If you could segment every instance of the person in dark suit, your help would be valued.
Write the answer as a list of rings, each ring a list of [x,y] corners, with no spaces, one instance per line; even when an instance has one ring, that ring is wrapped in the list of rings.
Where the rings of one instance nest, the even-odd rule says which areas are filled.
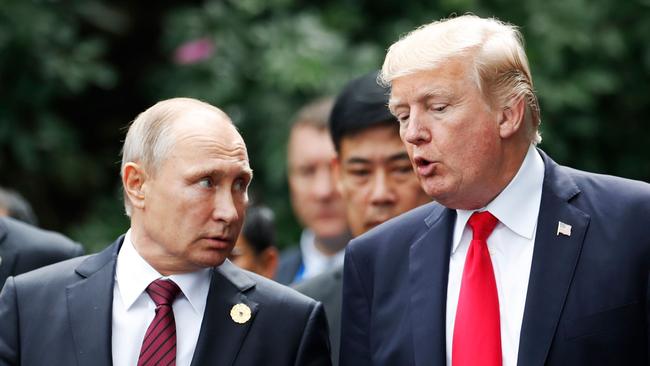
[[[321,304],[277,283],[236,267],[227,260],[239,234],[247,201],[247,191],[252,175],[244,142],[227,115],[212,105],[188,98],[175,98],[160,102],[140,114],[130,127],[124,143],[121,173],[127,213],[132,221],[130,229],[105,250],[95,255],[68,260],[8,279],[0,298],[0,365],[217,365],[330,365],[327,325]]]
[[[387,108],[389,90],[378,85],[376,81],[379,72],[375,71],[350,81],[338,96],[329,119],[329,129],[337,154],[333,166],[334,179],[345,204],[347,219],[353,236],[358,236],[387,220],[420,205],[431,201],[421,188],[412,168],[404,145],[400,139],[397,121]],[[299,283],[294,286],[297,290],[323,303],[328,320],[334,364],[338,364],[343,264],[313,278]]]
[[[19,193],[14,190],[0,187],[0,217],[4,217],[7,216],[34,226],[38,226],[38,220],[29,202]]]
[[[0,289],[9,276],[15,276],[50,264],[83,255],[84,251],[83,247],[79,244],[58,233],[41,229],[27,224],[9,217],[0,217]]]
[[[333,104],[333,98],[326,97],[312,101],[299,110],[293,121],[287,144],[287,171],[291,202],[295,216],[304,228],[298,245],[284,250],[281,254],[275,280],[283,284],[294,284],[329,270],[343,263],[344,249],[350,238],[342,199],[335,186],[330,167],[331,163],[335,156],[334,148],[327,129],[328,120]]]
[[[393,365],[647,365],[649,361],[650,264],[650,184],[585,172],[558,165],[535,145],[539,142],[539,109],[520,33],[512,26],[496,20],[466,15],[428,24],[409,33],[389,48],[380,79],[392,88],[389,107],[400,123],[400,132],[423,189],[438,202],[425,205],[390,220],[352,241],[345,252],[340,366]]]

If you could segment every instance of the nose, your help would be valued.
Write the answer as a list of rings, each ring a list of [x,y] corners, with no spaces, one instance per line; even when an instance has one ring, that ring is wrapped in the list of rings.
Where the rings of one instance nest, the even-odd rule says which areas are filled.
[[[217,221],[221,221],[229,224],[234,222],[240,218],[236,203],[232,193],[228,191],[224,190],[219,190],[215,195],[214,200],[215,200],[213,208],[212,218]]]
[[[400,125],[400,133],[404,142],[418,146],[427,143],[431,141],[431,134],[428,128],[424,115],[418,111],[412,110],[408,121],[404,124]]]
[[[318,168],[313,185],[312,189],[315,196],[320,200],[326,200],[330,199],[336,195],[336,191],[332,175],[329,166],[324,166]]]
[[[396,198],[389,182],[389,178],[387,172],[383,169],[378,169],[374,175],[372,184],[370,200],[371,204],[376,205],[390,205],[394,203]]]

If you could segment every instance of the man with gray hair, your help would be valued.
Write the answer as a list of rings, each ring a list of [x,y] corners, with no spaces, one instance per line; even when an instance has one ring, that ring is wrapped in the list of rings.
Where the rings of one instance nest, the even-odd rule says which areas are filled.
[[[248,199],[247,189],[252,177],[245,143],[226,114],[209,104],[188,98],[175,98],[158,103],[139,115],[131,125],[124,144],[121,171],[126,207],[131,223],[130,229],[113,244],[98,254],[67,261],[9,279],[0,297],[0,365],[257,365],[330,365],[326,319],[321,304],[277,283],[238,268],[227,260],[240,232]]]
[[[388,48],[380,79],[392,88],[389,107],[399,122],[401,136],[423,189],[435,201],[390,221],[351,241],[345,254],[340,365],[344,366],[391,365],[513,366],[518,365],[645,365],[649,364],[650,262],[650,184],[580,171],[558,165],[535,145],[541,140],[538,130],[540,114],[522,38],[516,27],[496,20],[467,15],[431,23],[416,29]]]

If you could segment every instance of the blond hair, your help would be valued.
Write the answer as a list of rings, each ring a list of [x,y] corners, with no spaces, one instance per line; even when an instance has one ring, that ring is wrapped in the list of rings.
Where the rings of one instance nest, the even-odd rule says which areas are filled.
[[[441,63],[454,59],[462,60],[467,59],[472,60],[473,76],[479,89],[490,104],[504,107],[517,100],[524,98],[526,105],[525,119],[531,140],[534,144],[541,142],[541,136],[538,129],[541,122],[538,102],[534,89],[527,57],[524,50],[523,37],[516,26],[491,18],[487,19],[468,14],[462,16],[436,21],[422,26],[407,34],[389,48],[379,78],[380,83],[389,86],[394,79],[439,67]]]

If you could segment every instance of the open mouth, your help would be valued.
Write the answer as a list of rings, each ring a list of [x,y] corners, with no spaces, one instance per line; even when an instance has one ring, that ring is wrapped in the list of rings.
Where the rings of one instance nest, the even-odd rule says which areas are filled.
[[[435,162],[426,159],[418,156],[413,159],[415,165],[416,171],[419,175],[425,177],[433,175],[435,172]]]

